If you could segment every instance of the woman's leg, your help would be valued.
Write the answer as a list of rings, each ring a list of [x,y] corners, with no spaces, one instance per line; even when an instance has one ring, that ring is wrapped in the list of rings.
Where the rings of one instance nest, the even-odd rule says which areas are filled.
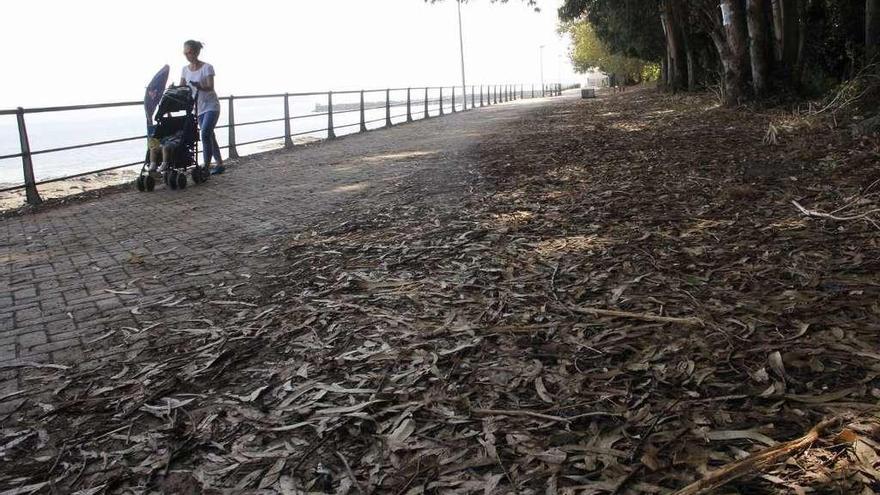
[[[223,166],[223,160],[221,152],[215,133],[212,132],[213,146],[213,156],[219,168]]]
[[[216,126],[219,116],[219,111],[208,111],[199,115],[199,122],[203,152],[203,159],[205,166],[210,165],[212,157],[214,156],[214,148],[216,147],[216,143],[214,139],[214,127]]]

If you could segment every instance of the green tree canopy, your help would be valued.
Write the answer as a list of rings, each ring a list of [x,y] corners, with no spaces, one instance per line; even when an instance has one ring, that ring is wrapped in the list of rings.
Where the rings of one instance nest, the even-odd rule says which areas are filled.
[[[564,23],[560,29],[569,33],[572,39],[572,47],[570,53],[570,57],[575,70],[582,73],[596,68],[608,74],[613,74],[623,82],[633,83],[656,78],[659,69],[656,63],[652,63],[636,58],[617,53],[613,53],[603,41],[599,39],[592,24],[584,20]]]

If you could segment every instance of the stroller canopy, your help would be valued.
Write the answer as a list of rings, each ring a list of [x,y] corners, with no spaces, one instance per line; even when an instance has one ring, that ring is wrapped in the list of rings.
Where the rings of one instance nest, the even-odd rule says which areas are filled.
[[[195,102],[189,86],[172,86],[165,91],[157,108],[156,114],[156,118],[167,113],[184,111],[189,113],[193,110]]]

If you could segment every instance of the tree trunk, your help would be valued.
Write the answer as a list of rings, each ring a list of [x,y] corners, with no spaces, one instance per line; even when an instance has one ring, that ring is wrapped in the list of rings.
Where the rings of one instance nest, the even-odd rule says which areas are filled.
[[[798,4],[799,0],[781,0],[783,24],[783,65],[789,73],[795,66],[797,62],[799,33]]]
[[[719,56],[722,69],[722,86],[723,102],[725,106],[736,106],[742,99],[742,95],[741,86],[738,82],[736,73],[734,71],[735,66],[733,53],[724,36],[720,30],[712,30],[710,34]]]
[[[793,77],[793,82],[799,87],[803,78],[804,66],[804,54],[806,38],[806,30],[807,26],[806,22],[807,0],[797,0],[797,55],[794,66]]]
[[[878,57],[880,57],[880,0],[866,0],[866,30],[865,34],[866,56],[867,63],[878,62]]]
[[[747,22],[750,41],[750,48],[751,64],[753,88],[756,96],[762,97],[766,94],[768,78],[769,66],[767,58],[767,33],[766,24],[764,16],[764,0],[748,0],[747,15]]]
[[[665,90],[668,84],[668,64],[667,57],[664,56],[661,60],[661,74],[659,82],[661,89]]]
[[[742,103],[747,73],[750,68],[748,62],[748,44],[744,22],[744,13],[738,1],[734,0],[722,0],[723,26],[726,42],[728,48],[725,81],[728,91],[729,105]],[[721,53],[723,59],[725,54]]]
[[[691,92],[695,91],[696,87],[696,63],[691,30],[689,26],[689,21],[686,8],[680,0],[674,3],[674,15],[678,28],[678,36],[681,41],[684,54],[684,63],[682,68],[685,72],[686,76],[687,90]]]
[[[773,26],[774,52],[775,60],[780,63],[783,61],[784,47],[784,33],[783,0],[772,0]]]
[[[690,34],[684,31],[683,36],[685,47],[687,67],[687,87],[689,92],[692,92],[696,90],[695,56],[691,41],[690,40]]]
[[[672,3],[675,0],[664,0],[661,6],[661,21],[666,39],[668,62],[669,85],[673,91],[677,90],[683,87],[683,83],[684,71],[682,70],[683,60],[681,56],[681,48],[677,34],[679,30],[674,13],[674,9]]]

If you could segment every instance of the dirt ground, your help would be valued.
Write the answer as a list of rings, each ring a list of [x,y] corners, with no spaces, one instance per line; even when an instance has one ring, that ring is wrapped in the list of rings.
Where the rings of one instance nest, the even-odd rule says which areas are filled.
[[[846,128],[830,128],[822,117],[718,108],[708,96],[672,96],[641,90],[589,100],[564,99],[466,133],[472,144],[443,153],[447,164],[415,170],[394,188],[359,198],[358,209],[327,212],[307,227],[259,248],[263,267],[240,282],[204,287],[188,318],[120,330],[109,340],[123,356],[65,364],[33,365],[23,370],[24,400],[2,422],[0,489],[20,493],[422,493],[611,494],[638,493],[812,493],[863,494],[880,492],[880,291],[877,210],[880,139],[851,137]]]

